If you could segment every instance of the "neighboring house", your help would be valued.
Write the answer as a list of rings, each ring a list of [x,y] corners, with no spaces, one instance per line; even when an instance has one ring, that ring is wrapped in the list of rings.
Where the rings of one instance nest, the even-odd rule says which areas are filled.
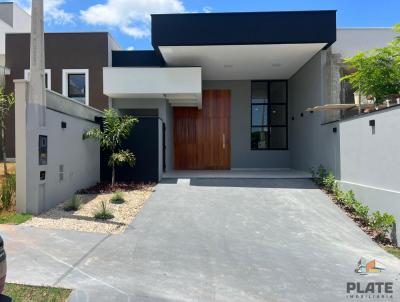
[[[76,100],[86,105],[102,110],[109,107],[109,98],[103,94],[103,67],[111,66],[111,51],[121,49],[118,45],[108,33],[103,32],[80,33],[45,33],[46,88]],[[14,79],[29,79],[30,43],[30,38],[29,34],[6,34],[6,65],[10,71],[10,75],[6,77],[6,91],[14,91]],[[7,155],[11,158],[15,156],[15,129],[14,112],[12,111],[9,115],[7,123],[6,136]]]
[[[23,33],[30,32],[31,26],[31,18],[29,14],[15,3],[6,3],[2,2],[4,3],[0,3],[0,85],[3,86],[5,85],[5,75],[9,73],[9,70],[5,66],[5,38],[7,33]]]

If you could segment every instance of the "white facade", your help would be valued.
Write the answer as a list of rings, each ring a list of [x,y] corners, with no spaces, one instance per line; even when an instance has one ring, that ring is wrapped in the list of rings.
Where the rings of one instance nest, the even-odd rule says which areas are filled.
[[[25,11],[15,3],[0,3],[0,65],[4,67],[5,53],[5,38],[7,33],[26,33],[30,32],[31,28],[31,16]]]
[[[31,16],[20,7],[14,3],[0,3],[0,86],[5,86],[5,75],[9,74],[9,70],[5,66],[5,41],[7,33],[21,33],[30,32],[31,26]]]
[[[181,106],[194,106],[201,108],[202,98],[202,70],[198,67],[177,67],[173,68],[155,67],[150,68],[146,67],[107,67],[103,69],[103,90],[104,94],[114,99],[130,99],[167,99],[172,106],[178,105]]]

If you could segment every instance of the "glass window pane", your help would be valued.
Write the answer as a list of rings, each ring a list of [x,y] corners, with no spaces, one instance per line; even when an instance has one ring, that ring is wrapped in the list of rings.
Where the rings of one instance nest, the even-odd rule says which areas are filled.
[[[287,134],[286,127],[271,127],[270,138],[270,149],[286,149],[287,147]]]
[[[68,96],[72,98],[85,98],[85,74],[69,74],[68,77]]]
[[[270,116],[271,120],[271,125],[274,126],[286,126],[287,122],[286,121],[286,105],[271,105],[271,112]]]
[[[264,126],[268,125],[268,106],[266,105],[252,105],[252,125],[255,126]]]
[[[252,82],[251,88],[252,102],[253,103],[268,103],[268,83],[267,81],[264,81],[260,82]]]
[[[270,99],[271,103],[285,103],[287,102],[286,87],[286,82],[284,81],[274,81],[270,83]]]
[[[252,127],[251,140],[251,148],[256,150],[259,149],[267,149],[268,147],[268,128],[264,127]]]

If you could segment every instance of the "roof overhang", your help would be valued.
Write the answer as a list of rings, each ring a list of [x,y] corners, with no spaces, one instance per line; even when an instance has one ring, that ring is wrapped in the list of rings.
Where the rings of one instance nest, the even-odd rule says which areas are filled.
[[[165,62],[166,66],[198,66],[203,68],[203,80],[229,80],[288,79],[296,72],[309,60],[321,50],[326,48],[336,41],[336,11],[303,11],[301,12],[271,12],[237,13],[183,14],[152,15],[152,41],[155,51]]]
[[[168,66],[200,66],[203,71],[203,80],[251,80],[274,79],[289,79],[307,62],[325,46],[325,43],[309,43],[307,44],[280,44],[258,45],[222,45],[200,46],[160,46],[159,49]]]

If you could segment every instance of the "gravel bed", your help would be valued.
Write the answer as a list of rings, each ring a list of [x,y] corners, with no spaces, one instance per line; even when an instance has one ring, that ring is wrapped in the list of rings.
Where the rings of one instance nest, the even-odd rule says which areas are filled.
[[[113,193],[103,194],[83,194],[79,195],[82,199],[82,205],[80,209],[76,211],[66,212],[64,208],[68,201],[64,202],[42,214],[33,218],[25,223],[24,225],[50,229],[58,229],[91,232],[113,234],[121,234],[141,209],[154,190],[153,186],[143,186],[139,189],[124,192],[124,196],[125,202],[121,204],[114,204],[110,202]],[[94,213],[100,208],[102,200],[107,203],[107,207],[115,217],[109,220],[95,220]]]

